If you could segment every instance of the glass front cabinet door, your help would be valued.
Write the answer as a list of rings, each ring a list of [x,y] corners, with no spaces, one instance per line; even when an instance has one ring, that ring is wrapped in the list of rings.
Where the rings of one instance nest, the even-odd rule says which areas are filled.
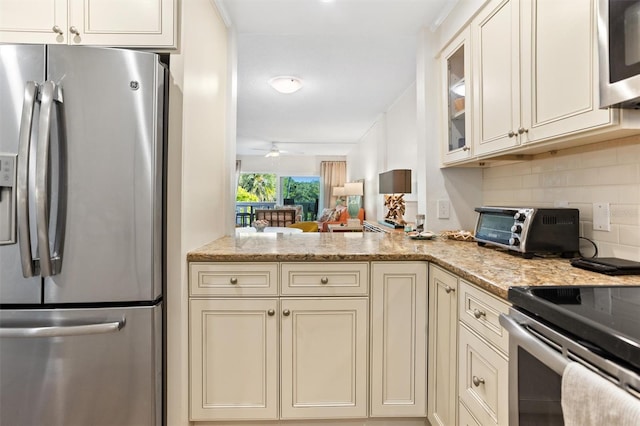
[[[448,46],[443,50],[441,57],[442,68],[443,106],[446,138],[443,147],[443,163],[447,164],[462,161],[468,159],[472,156],[471,133],[471,119],[470,115],[471,103],[470,68],[469,30],[467,29],[450,42]]]

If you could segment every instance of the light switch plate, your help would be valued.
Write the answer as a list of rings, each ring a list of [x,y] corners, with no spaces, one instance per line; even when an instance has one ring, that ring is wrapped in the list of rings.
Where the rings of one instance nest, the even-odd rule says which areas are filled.
[[[437,218],[440,219],[449,219],[450,215],[450,205],[449,200],[443,200],[438,200],[437,203]]]
[[[593,203],[593,229],[601,231],[611,231],[610,222],[610,207],[609,203]]]

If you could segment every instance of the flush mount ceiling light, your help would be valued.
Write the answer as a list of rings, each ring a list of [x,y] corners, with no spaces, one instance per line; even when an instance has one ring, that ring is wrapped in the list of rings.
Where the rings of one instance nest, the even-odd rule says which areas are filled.
[[[269,84],[277,91],[284,94],[290,94],[295,92],[302,88],[302,81],[298,78],[290,76],[279,76],[273,78],[269,80]]]

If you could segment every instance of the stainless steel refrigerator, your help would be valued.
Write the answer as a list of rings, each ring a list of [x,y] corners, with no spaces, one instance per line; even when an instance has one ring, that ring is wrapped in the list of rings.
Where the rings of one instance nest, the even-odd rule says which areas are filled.
[[[0,45],[0,425],[153,425],[162,424],[163,342],[163,150],[165,68],[155,54],[130,50],[50,45]]]

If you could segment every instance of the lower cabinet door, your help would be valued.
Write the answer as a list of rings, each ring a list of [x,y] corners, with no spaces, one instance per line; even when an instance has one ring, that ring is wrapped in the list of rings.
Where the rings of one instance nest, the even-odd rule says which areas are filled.
[[[190,420],[195,421],[218,420],[274,420],[278,418],[278,303],[277,299],[191,299],[190,304]]]
[[[426,417],[426,346],[427,324],[427,264],[423,262],[373,262],[372,266],[371,311],[371,417]]]
[[[281,299],[280,315],[281,320],[281,419],[350,418],[363,418],[367,416],[367,344],[368,298],[306,298],[304,299]]]
[[[429,339],[428,372],[428,419],[433,426],[444,426],[457,424],[456,417],[456,411],[458,403],[457,382],[457,356],[458,304],[457,300],[458,288],[458,278],[431,264],[429,272],[429,328],[428,335]]]

